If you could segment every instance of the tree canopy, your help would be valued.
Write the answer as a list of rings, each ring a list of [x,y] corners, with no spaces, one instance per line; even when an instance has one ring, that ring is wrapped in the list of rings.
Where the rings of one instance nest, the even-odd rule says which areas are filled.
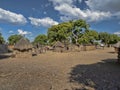
[[[93,30],[90,29],[90,25],[85,21],[81,19],[79,20],[74,20],[66,22],[61,23],[57,25],[54,25],[49,28],[48,29],[47,35],[41,34],[36,37],[35,38],[33,42],[34,43],[38,43],[44,45],[48,44],[52,45],[54,42],[59,41],[64,43],[64,44],[68,43],[67,44],[73,43],[71,44],[95,44],[95,41],[102,41],[102,43],[106,44],[104,45],[114,44],[118,42],[119,40],[120,42],[120,37],[118,35],[112,34],[106,32],[102,32],[98,33],[97,31]],[[17,35],[11,35],[8,39],[9,44],[13,45],[24,36],[19,35],[15,34]],[[1,32],[0,35],[0,44],[4,43],[5,42],[4,37],[3,39]]]
[[[93,44],[94,42],[94,40],[98,40],[98,36],[99,36],[98,32],[97,32],[93,30],[87,30],[87,31],[82,34],[82,35],[78,40],[79,44]]]
[[[1,44],[5,43],[5,41],[1,33],[0,34],[0,44]]]
[[[48,29],[48,35],[49,41],[50,43],[56,41],[61,41],[62,42],[68,39],[69,36],[71,35],[72,25],[70,22],[65,22],[57,25],[55,25]]]
[[[76,20],[62,23],[53,26],[48,29],[48,38],[50,43],[57,41],[66,42],[64,41],[70,42],[76,44],[93,44],[94,42],[94,40],[102,40],[103,43],[107,45],[108,44],[113,44],[119,41],[120,39],[120,37],[114,34],[110,34],[106,32],[102,32],[98,33],[98,32],[94,30],[90,30],[90,26],[86,21],[79,19],[81,20]]]
[[[47,36],[43,34],[38,35],[34,40],[34,43],[40,43],[38,44],[46,45],[47,43]]]
[[[55,25],[48,29],[48,37],[50,42],[61,41],[61,42],[70,41],[70,39],[72,43],[78,43],[78,39],[80,38],[82,33],[87,31],[88,29],[89,31],[89,25],[83,20],[75,20],[77,21],[72,21],[66,22],[56,25]]]
[[[100,33],[99,34],[99,39],[101,39],[103,43],[107,44],[106,45],[110,44],[114,44],[118,42],[120,39],[120,37],[114,34],[110,34],[106,32],[102,32]]]
[[[19,35],[15,34],[17,35],[11,35],[8,39],[9,44],[12,45],[13,45],[21,39],[22,37],[23,36]]]

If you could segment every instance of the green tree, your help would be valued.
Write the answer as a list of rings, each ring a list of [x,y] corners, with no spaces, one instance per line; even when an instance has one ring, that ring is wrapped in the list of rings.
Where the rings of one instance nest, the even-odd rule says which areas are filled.
[[[48,34],[49,42],[51,43],[57,41],[65,42],[63,41],[67,40],[68,40],[68,39],[71,34],[72,27],[72,23],[68,22],[65,22],[57,25],[55,25],[48,29]]]
[[[100,33],[99,34],[99,39],[103,41],[102,42],[106,44],[106,45],[113,44],[118,43],[116,42],[120,41],[120,37],[114,34],[110,34],[106,32],[102,32]]]
[[[1,44],[5,43],[5,41],[1,33],[0,34],[0,44]]]
[[[34,43],[39,43],[43,45],[46,45],[48,40],[46,35],[42,34],[39,35],[35,38]]]
[[[23,37],[20,35],[11,35],[8,39],[9,44],[12,45],[13,45],[21,39]]]
[[[93,44],[94,42],[94,40],[98,40],[98,34],[99,36],[98,32],[97,32],[93,30],[88,30],[84,32],[82,36],[78,39],[79,44]]]
[[[76,21],[71,21],[62,23],[57,25],[55,25],[48,29],[48,37],[50,42],[61,41],[61,42],[70,41],[71,39],[72,43],[78,44],[76,43],[78,43],[78,39],[82,36],[83,32],[87,32],[85,31],[89,30],[89,25],[83,20],[74,20]]]
[[[100,33],[99,34],[99,39],[103,41],[102,42],[106,44],[107,46],[109,44],[110,38],[110,34],[106,32],[102,32]]]
[[[120,37],[118,35],[112,34],[111,33],[110,38],[109,44],[114,44],[118,42],[119,40],[120,42]]]
[[[72,33],[72,37],[73,43],[78,44],[76,43],[80,43],[80,40],[83,40],[79,38],[83,38],[83,34],[88,31],[90,26],[89,25],[89,24],[85,23],[87,22],[81,19],[79,20],[73,21],[72,24],[73,25],[72,28],[73,26]],[[79,41],[78,42],[78,40],[79,40]]]

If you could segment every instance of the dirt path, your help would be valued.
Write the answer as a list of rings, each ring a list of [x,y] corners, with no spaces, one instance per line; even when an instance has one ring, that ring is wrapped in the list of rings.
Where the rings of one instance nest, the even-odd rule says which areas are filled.
[[[118,79],[120,76],[120,65],[118,65],[115,61],[116,57],[118,56],[112,52],[114,51],[111,47],[110,49],[100,50],[81,52],[62,53],[48,52],[46,54],[42,54],[38,56],[30,58],[11,58],[1,59],[0,62],[0,90],[84,90],[108,90],[106,89],[109,85],[109,90],[120,90],[120,79]],[[109,83],[109,82],[113,82],[114,83]]]

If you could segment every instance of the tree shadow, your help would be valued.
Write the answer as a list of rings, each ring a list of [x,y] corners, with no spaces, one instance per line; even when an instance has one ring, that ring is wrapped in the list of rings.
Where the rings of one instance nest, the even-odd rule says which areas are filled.
[[[115,52],[109,52],[107,53],[114,54],[118,54]]]
[[[72,90],[91,90],[90,88],[92,88],[92,90],[116,90],[120,90],[120,64],[116,62],[117,60],[112,59],[108,59],[106,60],[102,60],[102,62],[94,63],[96,64],[84,65],[77,65],[74,67],[72,69],[70,73],[70,78],[69,76],[70,82],[71,83],[73,84],[76,83],[80,86],[81,84],[81,87],[73,87],[74,89]]]
[[[11,57],[10,55],[2,54],[0,54],[0,60],[1,60]]]

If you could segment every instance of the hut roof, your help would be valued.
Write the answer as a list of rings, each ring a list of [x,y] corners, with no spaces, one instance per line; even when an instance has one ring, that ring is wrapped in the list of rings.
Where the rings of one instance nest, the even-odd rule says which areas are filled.
[[[64,44],[62,42],[58,41],[52,46],[55,47],[64,47]]]
[[[14,49],[21,50],[27,50],[32,48],[33,47],[31,43],[29,42],[30,41],[25,38],[22,38],[15,44]]]
[[[118,43],[114,44],[114,47],[119,48],[120,48],[120,40]]]

